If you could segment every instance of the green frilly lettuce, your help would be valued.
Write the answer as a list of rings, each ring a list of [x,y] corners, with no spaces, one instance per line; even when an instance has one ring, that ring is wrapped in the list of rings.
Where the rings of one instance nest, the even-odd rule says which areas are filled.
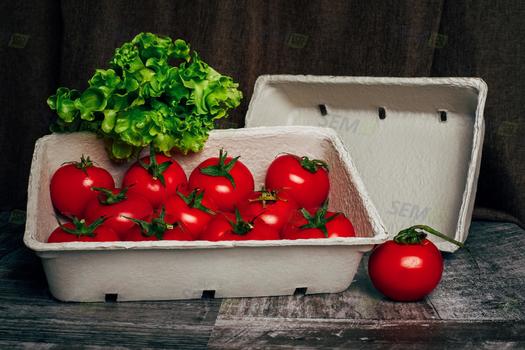
[[[142,33],[116,50],[108,69],[98,69],[88,82],[89,86],[85,91],[81,91],[60,87],[47,101],[49,107],[57,112],[58,117],[50,129],[55,132],[91,131],[97,133],[104,138],[110,157],[117,160],[128,159],[138,154],[141,149],[152,143],[157,151],[162,152],[168,155],[174,150],[184,153],[201,151],[214,125],[214,120],[226,117],[229,111],[239,105],[242,97],[237,84],[230,77],[222,75],[202,61],[196,52],[192,51],[186,42],[179,39],[174,41],[168,37],[163,37],[150,33]]]

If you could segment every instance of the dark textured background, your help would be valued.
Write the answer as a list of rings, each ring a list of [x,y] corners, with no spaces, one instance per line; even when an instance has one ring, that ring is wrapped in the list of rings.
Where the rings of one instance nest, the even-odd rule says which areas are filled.
[[[485,115],[487,126],[475,216],[480,217],[525,222],[525,111],[522,101],[525,89],[524,63],[525,1],[459,1],[443,0],[423,1],[337,0],[315,1],[140,1],[20,0],[0,2],[0,155],[0,210],[25,207],[27,177],[34,141],[48,132],[48,126],[54,116],[45,103],[46,98],[60,85],[83,89],[95,68],[106,66],[115,48],[142,31],[149,31],[187,40],[211,66],[239,81],[245,96],[243,103],[221,127],[241,126],[255,80],[259,75],[276,73],[380,76],[474,76],[483,78],[489,85],[489,93]]]

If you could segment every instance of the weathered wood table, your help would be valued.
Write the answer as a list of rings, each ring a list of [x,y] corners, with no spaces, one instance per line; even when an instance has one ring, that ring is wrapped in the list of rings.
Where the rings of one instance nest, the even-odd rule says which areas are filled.
[[[262,298],[218,299],[158,302],[94,303],[64,303],[54,300],[49,294],[39,259],[22,244],[23,225],[9,224],[4,214],[0,221],[0,349],[22,348],[53,349],[86,348],[90,349],[109,348],[119,349],[132,348],[284,348],[449,349],[511,349],[525,348],[525,231],[513,224],[478,222],[472,224],[467,245],[472,252],[463,251],[445,255],[445,271],[441,283],[431,296],[418,303],[396,303],[387,300],[375,291],[369,280],[363,262],[352,286],[344,293],[334,294]]]

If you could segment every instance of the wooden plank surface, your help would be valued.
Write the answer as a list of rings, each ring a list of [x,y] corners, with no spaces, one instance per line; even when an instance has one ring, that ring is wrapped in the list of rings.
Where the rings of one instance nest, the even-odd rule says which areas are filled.
[[[154,302],[100,303],[65,303],[55,300],[48,292],[44,274],[39,260],[34,253],[22,246],[22,225],[8,225],[0,223],[0,242],[16,249],[8,251],[0,249],[0,304],[0,349],[23,348],[97,349],[102,348],[124,349],[131,348],[141,349],[150,348],[179,348],[198,349],[205,348],[212,330],[220,306],[221,300],[198,300]]]
[[[216,349],[292,348],[309,349],[451,349],[525,349],[525,323],[508,321],[474,321],[470,322],[450,321],[422,321],[342,320],[298,319],[242,318],[238,319],[218,320],[208,347]]]
[[[434,293],[421,302],[407,303],[398,303],[387,300],[374,289],[369,279],[365,268],[368,256],[364,258],[352,285],[343,293],[322,295],[232,299],[224,299],[209,345],[215,348],[287,347],[292,344],[305,348],[364,347],[381,348],[389,344],[395,348],[462,348],[525,348],[523,333],[525,325],[525,272],[524,257],[525,235],[523,230],[512,224],[473,222],[467,244],[470,251],[461,250],[454,254],[445,254],[445,269],[442,281]]]
[[[508,320],[525,320],[525,231],[513,224],[508,224],[481,222],[473,222],[467,242],[470,252],[463,250],[455,254],[446,254],[446,270],[438,287],[428,300],[437,311],[442,319]]]
[[[525,270],[524,259],[525,231],[512,224],[474,222],[467,242],[471,252],[463,251],[445,255],[445,271],[441,284],[431,296],[421,302],[411,303],[396,303],[383,298],[371,285],[366,272],[366,257],[349,289],[342,293],[299,296],[158,302],[98,303],[64,303],[57,301],[50,296],[39,259],[22,245],[22,225],[5,223],[6,217],[0,214],[0,349],[65,349],[204,348],[238,349],[261,348],[348,348],[441,349],[445,348],[490,349],[525,349]]]

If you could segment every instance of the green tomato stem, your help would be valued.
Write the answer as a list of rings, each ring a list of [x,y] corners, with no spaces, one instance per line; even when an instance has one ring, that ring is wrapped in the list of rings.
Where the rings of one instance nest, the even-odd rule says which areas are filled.
[[[408,228],[402,230],[395,236],[393,240],[397,243],[402,244],[420,244],[426,237],[428,232],[429,233],[442,239],[448,242],[456,245],[464,249],[464,244],[451,238],[440,232],[426,225],[415,225]]]

